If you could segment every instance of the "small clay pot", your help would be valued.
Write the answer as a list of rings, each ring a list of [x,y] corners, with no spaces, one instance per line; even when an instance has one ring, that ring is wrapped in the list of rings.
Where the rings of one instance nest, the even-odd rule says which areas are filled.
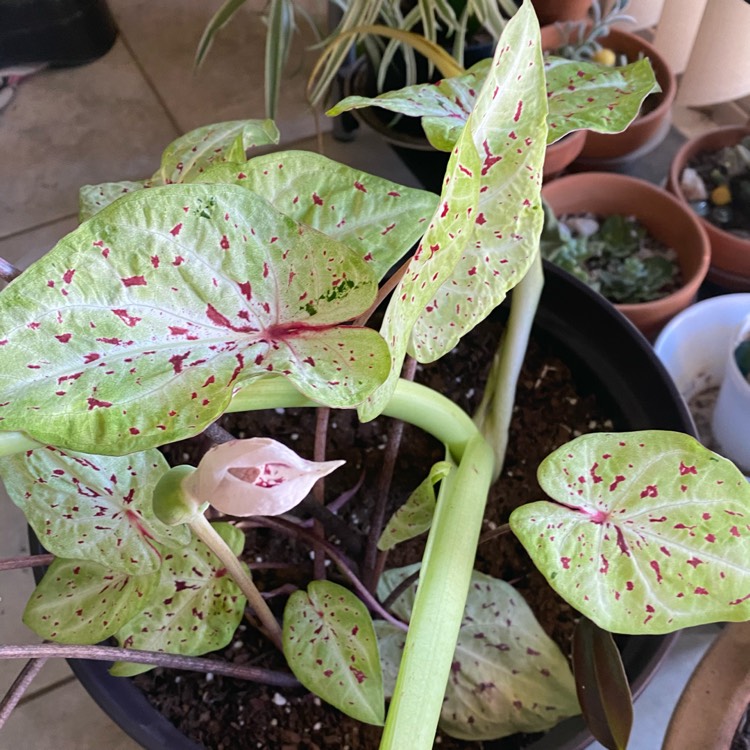
[[[712,255],[708,278],[722,287],[736,291],[750,291],[750,241],[718,227],[707,220],[699,217],[699,220],[707,232],[711,246]],[[684,169],[695,156],[702,152],[716,151],[724,147],[736,144],[750,133],[750,125],[722,127],[686,141],[677,152],[670,166],[667,188],[681,201],[687,206],[687,201],[680,187],[680,178]]]
[[[581,130],[571,132],[559,140],[547,146],[545,154],[545,159],[543,167],[543,179],[546,181],[552,179],[558,175],[578,157],[585,143],[587,135],[586,131]]]
[[[655,148],[667,134],[671,121],[671,107],[676,94],[676,78],[666,61],[655,48],[639,36],[617,29],[612,29],[608,35],[600,40],[603,46],[625,54],[630,61],[636,61],[642,55],[650,60],[661,92],[650,96],[656,97],[654,107],[645,114],[637,117],[623,132],[615,134],[605,134],[588,131],[580,157],[583,162],[598,162],[601,168],[608,166],[606,162],[616,162],[639,157]],[[541,31],[542,48],[546,51],[553,51],[561,46],[563,39],[560,29],[555,26],[545,26]]]
[[[615,305],[618,309],[636,325],[647,338],[653,338],[674,315],[692,303],[707,272],[710,260],[710,246],[706,232],[692,211],[666,191],[649,182],[621,174],[586,172],[562,177],[544,186],[542,196],[550,205],[556,216],[585,213],[603,216],[616,214],[636,217],[653,237],[677,253],[684,284],[675,292],[659,299],[641,303]]]
[[[537,15],[540,25],[544,25],[564,21],[576,21],[585,19],[594,0],[532,0],[532,4]]]

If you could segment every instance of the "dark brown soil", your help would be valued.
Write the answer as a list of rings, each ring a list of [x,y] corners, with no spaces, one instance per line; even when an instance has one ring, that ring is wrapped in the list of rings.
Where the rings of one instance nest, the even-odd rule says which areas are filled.
[[[338,750],[377,748],[381,729],[352,721],[302,689],[285,691],[222,677],[159,670],[134,678],[153,703],[190,738],[212,750],[327,748]],[[503,475],[492,490],[484,523],[487,531],[505,523],[514,506],[543,497],[535,476],[537,465],[547,453],[581,432],[613,427],[591,393],[580,393],[567,366],[541,343],[533,342],[520,382],[512,428],[511,444]],[[328,443],[328,458],[346,458],[347,464],[326,479],[326,503],[355,485],[365,471],[361,490],[339,513],[351,525],[350,550],[363,546],[390,422],[382,418],[361,426],[352,412],[332,412]],[[476,568],[514,583],[530,603],[541,623],[567,654],[577,613],[553,594],[511,534],[480,544]],[[417,379],[444,393],[454,393],[453,399],[471,414],[478,401],[500,328],[496,323],[484,324],[481,333],[466,337],[458,349],[435,365],[418,368]],[[255,569],[253,578],[266,593],[285,586],[284,594],[272,597],[269,604],[280,614],[290,585],[303,588],[313,575],[309,547],[267,529],[248,529],[245,558],[250,564],[287,563],[283,569]],[[272,436],[311,457],[316,414],[311,410],[281,410],[224,416],[223,425],[238,437]],[[390,512],[398,506],[428,473],[430,465],[443,457],[442,448],[434,440],[407,425],[392,491]],[[241,625],[234,642],[216,657],[285,671],[282,657],[249,625]],[[196,453],[205,448],[198,439],[171,448],[173,460],[194,463]],[[419,557],[421,541],[388,558],[388,567],[394,567]],[[533,737],[515,737],[481,745],[496,750],[524,747]],[[479,746],[439,735],[435,746],[449,749]],[[347,583],[332,565],[327,569],[330,579]]]

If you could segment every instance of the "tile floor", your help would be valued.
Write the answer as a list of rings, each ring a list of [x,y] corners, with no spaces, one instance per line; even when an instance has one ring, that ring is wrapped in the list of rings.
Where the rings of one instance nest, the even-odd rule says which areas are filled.
[[[23,83],[9,106],[0,113],[0,186],[0,255],[24,268],[76,225],[77,192],[81,184],[146,177],[156,168],[162,148],[179,133],[209,122],[262,115],[262,73],[258,60],[261,53],[263,28],[249,3],[242,22],[227,27],[200,72],[192,72],[192,57],[203,26],[218,3],[199,0],[109,0],[121,32],[113,49],[100,60],[80,68],[47,70]],[[94,704],[62,661],[48,662],[0,735],[0,748],[31,748],[35,750],[86,750],[107,746],[111,750],[134,750],[136,746]],[[658,749],[668,717],[688,673],[716,631],[709,627],[686,633],[668,658],[666,664],[637,705],[636,733],[631,746],[637,750]],[[20,623],[20,614],[33,585],[30,571],[17,571],[0,577],[0,643],[34,642],[35,636]],[[327,153],[358,167],[416,184],[391,153],[367,133],[360,133],[354,143],[344,144],[325,138]],[[279,122],[285,144],[313,137],[316,121],[300,103],[310,56],[298,55],[298,73],[284,83]],[[28,551],[23,517],[0,489],[0,551],[4,557]],[[5,662],[0,670],[0,693],[9,687],[20,664]],[[706,125],[693,113],[683,113],[692,128]]]

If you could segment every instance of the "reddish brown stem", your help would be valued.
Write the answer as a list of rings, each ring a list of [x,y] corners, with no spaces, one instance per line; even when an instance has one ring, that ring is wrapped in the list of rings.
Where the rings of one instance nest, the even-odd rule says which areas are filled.
[[[364,313],[354,320],[354,326],[364,326],[383,301],[396,287],[405,273],[411,258],[411,255],[393,274],[389,279],[387,279],[379,289],[375,300],[371,306]]]
[[[0,280],[9,283],[21,274],[20,270],[4,258],[0,257]]]
[[[330,413],[330,408],[326,407],[317,409],[315,438],[314,443],[314,460],[318,462],[326,461],[327,436]],[[313,569],[315,579],[322,580],[326,579],[325,562],[325,551],[321,545],[316,544],[313,549],[314,558]],[[313,488],[313,499],[320,507],[324,507],[325,501],[325,480],[320,478]],[[313,533],[320,539],[324,539],[324,529],[322,523],[318,520],[313,521]]]
[[[13,711],[33,680],[37,675],[47,661],[47,658],[32,658],[25,665],[5,695],[0,703],[0,730],[2,729]]]
[[[479,540],[478,545],[480,545],[492,539],[503,536],[511,532],[510,525],[506,523],[494,529],[492,529],[482,534]]]
[[[25,658],[44,659],[48,658],[83,659],[113,662],[119,660],[176,669],[211,673],[281,687],[298,687],[300,683],[291,675],[261,668],[239,665],[219,660],[184,656],[106,646],[85,646],[44,643],[46,644],[0,646],[0,659],[16,659]]]
[[[51,554],[30,555],[0,560],[0,572],[10,570],[21,569],[31,567],[48,566],[54,561],[55,556]]]

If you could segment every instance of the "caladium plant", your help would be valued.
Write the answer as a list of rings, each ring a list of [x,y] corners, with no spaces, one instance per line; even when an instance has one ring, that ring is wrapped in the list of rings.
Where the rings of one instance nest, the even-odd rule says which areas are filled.
[[[457,737],[498,737],[518,729],[540,729],[576,710],[567,663],[528,622],[525,604],[508,585],[471,571],[487,492],[503,460],[477,425],[493,430],[502,445],[520,359],[539,290],[540,183],[545,144],[574,128],[622,129],[655,84],[647,62],[616,71],[575,63],[544,63],[533,9],[527,1],[508,25],[493,60],[455,80],[388,98],[424,118],[426,128],[451,157],[441,196],[400,186],[313,154],[282,152],[247,158],[246,149],[276,139],[268,121],[220,124],[189,134],[166,149],[159,172],[143,183],[116,183],[84,189],[81,226],[0,293],[0,473],[11,496],[56,559],[32,597],[24,619],[41,637],[62,643],[93,643],[111,636],[127,649],[193,657],[229,643],[247,604],[300,682],[341,710],[373,724],[385,722],[382,747],[431,748],[458,644],[461,667],[442,724]],[[603,627],[641,633],[662,632],[690,623],[747,617],[747,558],[742,552],[747,487],[729,464],[685,437],[651,434],[598,436],[562,449],[541,470],[553,501],[516,511],[511,525],[550,581],[580,612]],[[414,423],[446,444],[446,461],[422,470],[427,478],[401,511],[372,534],[383,550],[430,529],[416,589],[402,570],[383,575],[379,602],[338,546],[283,517],[255,519],[269,528],[311,538],[315,554],[328,555],[352,586],[317,579],[290,596],[281,625],[260,594],[246,565],[239,560],[245,538],[230,517],[212,525],[207,503],[234,515],[285,513],[333,463],[320,454],[297,460],[263,441],[255,458],[216,448],[203,467],[167,466],[156,448],[207,431],[225,411],[294,406],[356,409],[364,420],[382,414]],[[424,363],[440,358],[514,289],[511,322],[476,423],[443,395],[398,377],[407,354]],[[541,664],[539,688],[529,688],[517,656],[525,650]],[[380,332],[365,325],[370,311],[393,289]],[[472,607],[492,611],[486,629],[476,630]],[[118,655],[117,675],[141,671]]]

